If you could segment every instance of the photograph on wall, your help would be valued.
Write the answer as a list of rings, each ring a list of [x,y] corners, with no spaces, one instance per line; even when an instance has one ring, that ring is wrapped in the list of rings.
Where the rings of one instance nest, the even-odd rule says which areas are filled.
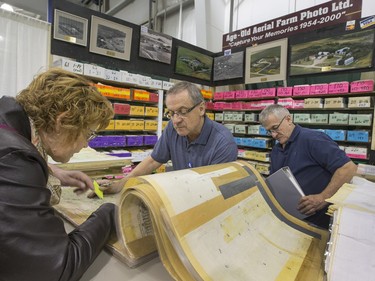
[[[294,44],[290,46],[290,66],[289,75],[300,75],[327,72],[341,71],[346,70],[364,68],[368,68],[372,66],[374,47],[374,29],[370,29],[357,32],[351,32],[347,34],[331,37],[303,43]]]
[[[216,81],[225,80],[244,77],[243,76],[243,71],[244,53],[243,51],[231,54],[217,57],[214,58],[213,69],[213,80]]]
[[[175,73],[183,75],[193,77],[204,80],[211,81],[211,76],[213,61],[212,57],[192,50],[187,48],[182,47],[178,47],[177,52],[175,68]]]
[[[90,43],[90,52],[112,57],[125,60],[130,60],[131,45],[132,33],[132,28],[127,26],[104,19],[96,16],[92,16],[91,24]]]
[[[139,56],[148,59],[161,62],[163,63],[170,64],[171,62],[172,37],[164,34],[159,33],[149,29],[145,26],[141,26],[140,39],[140,45]]]
[[[278,40],[246,48],[245,82],[246,84],[267,82],[272,81],[280,81],[286,79],[287,53],[287,38]]]
[[[67,42],[84,46],[87,46],[88,21],[89,20],[57,9],[56,9],[54,11],[54,39],[55,39]]]

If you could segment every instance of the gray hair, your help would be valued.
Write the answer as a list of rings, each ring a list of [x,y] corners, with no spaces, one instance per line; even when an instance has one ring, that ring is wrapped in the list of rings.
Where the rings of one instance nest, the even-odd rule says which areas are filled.
[[[189,96],[193,102],[193,104],[198,104],[205,101],[204,100],[204,99],[199,88],[194,84],[189,82],[183,81],[177,83],[167,91],[166,96],[171,95],[175,95],[185,90],[188,92]]]
[[[259,115],[259,122],[262,124],[264,124],[268,119],[270,115],[274,115],[278,118],[281,119],[287,115],[291,115],[290,114],[289,110],[282,106],[278,104],[272,104],[263,109]]]

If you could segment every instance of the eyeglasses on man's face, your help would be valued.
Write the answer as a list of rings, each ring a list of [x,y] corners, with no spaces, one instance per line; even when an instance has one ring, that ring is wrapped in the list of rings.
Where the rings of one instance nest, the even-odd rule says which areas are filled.
[[[189,113],[200,104],[202,103],[200,102],[199,102],[192,107],[188,109],[183,108],[177,111],[172,111],[170,110],[165,113],[164,116],[169,119],[174,118],[172,117],[177,116],[182,118],[186,118]]]
[[[273,126],[271,129],[267,130],[267,134],[271,136],[271,135],[279,132],[279,128],[284,120],[287,116],[286,114],[281,120],[279,124],[277,126]]]

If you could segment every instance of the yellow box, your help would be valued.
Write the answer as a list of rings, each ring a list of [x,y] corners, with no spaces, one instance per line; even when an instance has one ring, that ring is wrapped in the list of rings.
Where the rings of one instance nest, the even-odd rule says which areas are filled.
[[[158,116],[158,109],[159,108],[155,107],[146,106],[145,109],[145,116],[151,116],[155,117]]]
[[[270,171],[270,165],[266,163],[257,163],[255,166],[256,170],[260,173],[265,175],[269,175]]]
[[[145,110],[144,106],[137,106],[131,105],[130,110],[130,115],[133,116],[144,116],[145,112]]]
[[[130,89],[124,88],[115,87],[107,85],[99,84],[95,84],[95,87],[99,90],[102,95],[107,97],[114,98],[129,100],[130,98]]]
[[[150,93],[148,91],[139,89],[132,89],[132,92],[131,99],[135,101],[149,101],[150,99]]]
[[[144,129],[144,120],[129,120],[130,122],[130,130],[133,131],[143,131]]]
[[[108,125],[104,130],[115,130],[115,120],[112,119],[112,121],[111,119]]]
[[[270,153],[266,152],[262,152],[258,151],[255,154],[255,158],[253,159],[261,161],[266,161],[264,162],[270,161]]]
[[[115,120],[115,130],[130,130],[130,121],[128,120]]]
[[[167,165],[163,164],[162,165],[154,171],[157,173],[162,173],[166,172],[166,166]]]
[[[206,113],[207,117],[212,120],[215,120],[215,114],[213,113]]]
[[[166,127],[169,121],[162,121],[162,130]]]
[[[204,99],[209,99],[209,100],[213,99],[213,92],[209,90],[205,90],[203,89],[202,88],[201,93]]]
[[[255,159],[256,151],[252,150],[246,150],[248,151],[244,151],[243,156],[244,158],[251,159]]]
[[[157,129],[158,124],[157,120],[145,120],[144,123],[144,130],[151,131],[156,131]]]

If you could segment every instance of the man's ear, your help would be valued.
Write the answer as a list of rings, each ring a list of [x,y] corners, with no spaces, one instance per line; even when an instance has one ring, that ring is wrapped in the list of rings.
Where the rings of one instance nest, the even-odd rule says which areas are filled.
[[[206,109],[205,104],[205,102],[203,102],[199,105],[200,111],[200,116],[204,116],[205,114]]]

